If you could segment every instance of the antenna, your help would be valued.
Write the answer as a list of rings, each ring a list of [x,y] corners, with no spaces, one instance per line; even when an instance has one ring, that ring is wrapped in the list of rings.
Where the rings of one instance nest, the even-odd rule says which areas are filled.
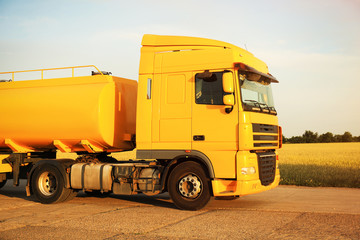
[[[246,43],[244,45],[246,50],[248,51]]]

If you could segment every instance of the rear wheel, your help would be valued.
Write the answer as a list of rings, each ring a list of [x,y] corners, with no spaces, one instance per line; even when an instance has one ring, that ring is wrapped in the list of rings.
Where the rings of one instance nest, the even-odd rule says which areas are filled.
[[[7,181],[8,180],[2,180],[4,181],[0,182],[0,187],[1,189],[4,185],[5,187],[5,185]]]
[[[78,193],[79,192],[71,189],[69,190],[71,190],[67,198],[66,198],[62,201],[69,201],[76,197]]]
[[[46,165],[39,166],[34,172],[31,183],[33,193],[38,200],[42,203],[47,204],[61,202],[67,200],[75,196],[74,190],[65,188],[65,184],[64,179],[58,168],[52,165],[44,164]]]
[[[172,200],[177,207],[181,209],[190,210],[198,210],[202,208],[209,202],[210,198],[209,180],[200,164],[193,162],[184,162],[175,167],[172,171],[169,177],[168,182],[168,191]]]

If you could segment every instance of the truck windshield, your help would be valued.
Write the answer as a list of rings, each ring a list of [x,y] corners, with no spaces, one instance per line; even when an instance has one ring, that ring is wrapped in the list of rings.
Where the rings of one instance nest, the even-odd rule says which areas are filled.
[[[277,114],[275,109],[274,104],[271,86],[270,82],[262,81],[251,81],[246,78],[246,74],[239,73],[239,78],[241,89],[241,95],[243,106],[245,111],[255,111],[262,112],[275,115]]]

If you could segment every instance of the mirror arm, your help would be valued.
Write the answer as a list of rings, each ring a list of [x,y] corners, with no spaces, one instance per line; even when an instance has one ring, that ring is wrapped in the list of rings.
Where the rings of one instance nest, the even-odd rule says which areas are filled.
[[[232,112],[234,107],[232,105],[231,107],[227,107],[225,108],[225,112],[228,114]]]

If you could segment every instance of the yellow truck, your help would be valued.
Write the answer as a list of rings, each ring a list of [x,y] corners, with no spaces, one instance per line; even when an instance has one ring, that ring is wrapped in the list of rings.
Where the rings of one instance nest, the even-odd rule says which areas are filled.
[[[276,150],[282,146],[282,133],[274,106],[271,84],[279,82],[269,72],[266,64],[244,49],[224,42],[201,38],[173,36],[143,35],[138,81],[113,76],[96,68],[90,76],[75,76],[74,72],[80,67],[7,72],[0,73],[0,79],[9,78],[0,81],[0,188],[11,178],[15,186],[19,186],[19,179],[27,179],[26,195],[34,194],[38,201],[46,204],[66,201],[76,196],[78,191],[131,195],[141,193],[152,195],[168,192],[175,205],[181,209],[194,210],[203,208],[212,196],[222,198],[234,198],[271,189],[279,184],[278,156]],[[44,78],[45,73],[59,69],[69,69],[71,76],[64,78]],[[135,150],[137,158],[119,161],[110,153]],[[36,80],[16,80],[17,75],[36,71],[42,75]],[[77,159],[57,159],[57,152],[77,153]]]

